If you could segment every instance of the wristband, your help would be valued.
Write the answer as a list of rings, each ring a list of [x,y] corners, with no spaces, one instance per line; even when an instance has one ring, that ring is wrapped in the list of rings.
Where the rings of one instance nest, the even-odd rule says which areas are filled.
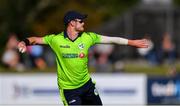
[[[22,40],[26,45],[26,46],[30,45],[30,41],[26,38],[27,39]]]

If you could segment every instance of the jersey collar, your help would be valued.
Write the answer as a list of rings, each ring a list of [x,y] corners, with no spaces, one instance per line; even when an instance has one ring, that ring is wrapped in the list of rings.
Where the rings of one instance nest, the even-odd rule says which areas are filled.
[[[69,40],[73,42],[77,39],[83,34],[81,33],[79,33],[77,37],[73,40],[72,40],[69,38],[66,30],[64,30],[64,38],[68,38]]]

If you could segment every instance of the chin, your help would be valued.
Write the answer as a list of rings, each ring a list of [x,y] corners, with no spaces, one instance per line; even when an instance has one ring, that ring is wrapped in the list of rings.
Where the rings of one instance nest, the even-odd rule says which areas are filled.
[[[84,30],[84,28],[80,29],[79,28],[79,32],[83,32]]]

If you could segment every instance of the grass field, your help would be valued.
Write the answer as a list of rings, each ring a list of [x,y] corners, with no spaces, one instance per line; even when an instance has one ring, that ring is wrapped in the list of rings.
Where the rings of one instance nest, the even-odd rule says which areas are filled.
[[[159,75],[168,76],[169,74],[169,72],[172,68],[172,66],[170,66],[170,65],[166,63],[159,65],[154,65],[156,66],[151,65],[147,65],[149,64],[144,61],[127,61],[126,63],[125,61],[125,65],[124,68],[125,72],[130,73],[146,73],[148,75]],[[173,65],[175,68],[177,72],[177,74],[180,73],[180,62],[176,61],[178,62],[174,62],[176,63],[174,64]]]
[[[123,71],[124,69],[123,73],[144,73],[148,75],[157,76],[155,75],[160,76],[158,75],[163,76],[167,76],[169,73],[169,71],[171,67],[167,64],[165,62],[165,64],[154,66],[150,65],[149,66],[147,62],[139,60],[133,61],[135,60],[127,60],[129,61],[124,61],[124,66]],[[29,69],[21,72],[22,73],[28,73],[41,72],[39,73],[43,72],[48,73],[48,72],[53,73],[51,72],[56,72],[56,67],[49,67],[44,70],[33,69]],[[9,69],[2,67],[0,67],[0,72],[3,73],[16,73],[18,72],[14,69]],[[178,60],[174,65],[177,71],[177,73],[180,73],[180,63]],[[94,72],[93,70],[92,72]]]

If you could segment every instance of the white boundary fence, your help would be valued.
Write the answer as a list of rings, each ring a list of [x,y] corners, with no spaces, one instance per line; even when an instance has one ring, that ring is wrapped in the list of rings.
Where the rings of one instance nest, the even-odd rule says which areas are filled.
[[[48,105],[52,104],[57,105],[57,104],[62,105],[62,103],[59,97],[59,93],[56,78],[57,80],[57,77],[55,73],[54,74],[34,73],[32,74],[0,74],[0,105],[4,104],[9,105],[14,104],[12,105],[25,104],[37,104],[41,105],[44,104]],[[96,82],[96,86],[104,104],[107,105],[143,105],[147,104],[146,101],[147,98],[146,93],[146,88],[147,76],[143,74],[123,74],[117,73],[119,74],[92,74],[92,79]]]

